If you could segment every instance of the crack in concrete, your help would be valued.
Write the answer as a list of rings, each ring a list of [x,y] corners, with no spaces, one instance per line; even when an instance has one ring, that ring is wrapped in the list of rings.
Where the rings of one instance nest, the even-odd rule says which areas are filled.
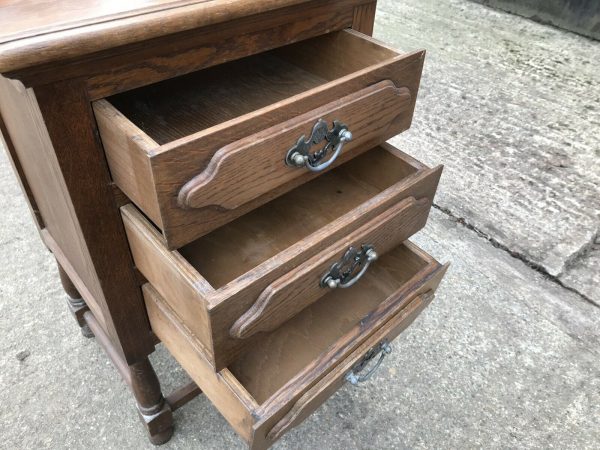
[[[561,271],[556,277],[561,277],[564,275],[580,261],[584,258],[588,256],[594,249],[600,245],[600,229],[598,229],[588,242],[585,243],[578,249],[566,258],[563,264],[563,267]]]
[[[499,242],[493,237],[482,231],[462,217],[458,217],[447,208],[433,203],[433,207],[452,218],[453,220],[467,228],[486,240],[495,247],[506,252],[512,257],[521,261],[526,265],[546,278],[563,288],[579,296],[580,298],[596,307],[600,308],[599,304],[584,294],[573,288],[564,284],[558,277],[551,274],[542,266],[530,260],[522,253],[512,250],[505,245]],[[587,248],[593,246],[598,238],[598,233],[594,238],[575,253],[575,259],[578,259],[587,253]]]
[[[22,238],[20,237],[13,237],[9,239],[8,240],[0,242],[0,247],[3,247],[11,244],[15,242],[22,241]]]

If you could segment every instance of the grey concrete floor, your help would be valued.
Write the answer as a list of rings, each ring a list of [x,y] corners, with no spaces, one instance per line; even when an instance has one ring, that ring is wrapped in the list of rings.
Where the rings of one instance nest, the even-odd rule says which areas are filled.
[[[431,307],[394,344],[394,351],[379,376],[360,388],[345,386],[310,418],[276,445],[279,449],[527,448],[600,449],[600,290],[599,195],[600,169],[600,43],[461,0],[380,0],[375,35],[405,50],[427,48],[427,63],[413,129],[392,141],[428,164],[444,163],[446,168],[429,224],[414,240],[439,259],[453,264]],[[0,157],[0,259],[0,437],[0,448],[149,448],[127,390],[95,341],[82,338],[68,313],[53,261],[40,242],[10,165],[3,153]],[[165,449],[241,449],[243,444],[206,398],[199,397],[175,413],[177,431]],[[167,393],[187,377],[163,348],[151,356]]]

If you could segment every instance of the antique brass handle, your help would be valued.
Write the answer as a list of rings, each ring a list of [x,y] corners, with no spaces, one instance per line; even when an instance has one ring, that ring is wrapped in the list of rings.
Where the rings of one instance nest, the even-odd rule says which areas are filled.
[[[351,141],[353,137],[347,126],[338,121],[334,121],[332,130],[329,130],[327,124],[323,119],[319,119],[313,128],[310,138],[307,140],[304,135],[297,142],[286,154],[285,163],[290,166],[297,167],[304,167],[313,172],[319,172],[331,166],[341,153],[345,143]],[[318,145],[325,140],[327,141],[326,145],[319,150],[311,154],[310,150],[314,145]],[[333,153],[327,161],[321,162],[332,149]]]
[[[356,365],[346,374],[345,379],[348,382],[353,385],[357,385],[368,380],[380,366],[386,356],[392,352],[392,348],[388,341],[384,340],[376,347],[370,349],[360,362]],[[367,372],[362,375],[359,375],[365,368],[378,354],[380,355],[377,361]]]
[[[341,288],[348,288],[352,286],[365,274],[371,263],[379,257],[377,253],[372,245],[362,245],[360,250],[353,247],[349,248],[344,255],[341,260],[333,264],[327,273],[321,277],[320,286],[324,288],[329,287],[330,289]]]

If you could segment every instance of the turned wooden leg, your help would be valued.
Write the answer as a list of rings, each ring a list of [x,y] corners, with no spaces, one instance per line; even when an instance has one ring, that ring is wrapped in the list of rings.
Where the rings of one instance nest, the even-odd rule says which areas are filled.
[[[89,310],[89,309],[71,280],[57,260],[60,279],[63,287],[67,295],[67,303],[70,311],[80,327],[84,337],[89,338],[95,337],[94,335],[83,317],[85,312]]]
[[[131,388],[136,399],[140,416],[148,431],[150,441],[155,445],[159,445],[168,441],[171,437],[174,431],[172,412],[170,405],[166,402],[161,390],[159,381],[153,368],[148,358],[129,366],[131,377]]]
[[[156,445],[163,444],[171,438],[174,428],[173,423],[172,408],[162,395],[160,384],[152,365],[147,357],[136,363],[128,365],[121,353],[117,350],[106,333],[93,315],[91,311],[87,311],[84,315],[84,319],[89,325],[97,340],[134,394],[140,417],[148,432],[150,441]],[[181,397],[190,397],[183,395],[176,395],[175,403],[181,402]]]

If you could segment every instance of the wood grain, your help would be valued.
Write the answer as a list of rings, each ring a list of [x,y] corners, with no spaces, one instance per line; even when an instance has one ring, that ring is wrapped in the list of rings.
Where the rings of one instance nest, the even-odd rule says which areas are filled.
[[[435,291],[446,269],[446,265],[432,271],[420,285],[413,294],[405,295],[399,292],[395,293],[375,311],[361,322],[360,327],[356,327],[349,332],[332,345],[316,359],[261,405],[256,413],[261,418],[254,427],[253,448],[266,448],[272,444],[267,437],[270,430],[287,415],[309,389],[317,384],[324,377],[336,370],[339,366],[339,361],[344,361],[347,356],[354,353],[356,357],[353,362],[357,362],[367,349],[372,347],[381,341],[377,333],[396,313],[409,305],[414,298],[427,293]],[[306,413],[310,412],[319,405],[311,402],[307,405],[300,402]],[[346,367],[333,378],[341,381],[339,377],[344,375],[351,366]],[[363,342],[369,342],[369,345],[357,354],[355,353]],[[296,425],[300,422],[296,420],[290,423]],[[357,339],[357,331],[362,338]],[[300,420],[304,417],[302,413]]]
[[[423,62],[423,52],[403,56],[368,37],[349,31],[331,33],[351,26],[370,34],[376,2],[369,0],[136,0],[128,3],[65,0],[59,7],[44,0],[6,1],[0,4],[0,16],[7,19],[0,33],[0,72],[25,84],[0,81],[0,128],[40,226],[44,240],[95,313],[85,313],[102,343],[129,380],[154,443],[164,442],[172,432],[171,414],[146,354],[152,352],[156,337],[150,330],[139,287],[147,275],[170,300],[167,306],[150,285],[143,286],[149,318],[163,341],[252,448],[264,448],[298,423],[336,389],[343,374],[338,363],[358,360],[364,344],[391,332],[387,324],[442,272],[441,266],[409,244],[389,252],[366,279],[376,286],[367,302],[356,293],[310,304],[273,332],[256,334],[240,345],[226,334],[236,318],[253,304],[264,288],[309,259],[304,276],[329,260],[348,235],[405,199],[411,207],[394,227],[392,217],[368,237],[389,246],[423,225],[442,169],[430,169],[386,146],[374,150],[369,160],[358,155],[410,126]],[[396,93],[409,93],[402,104],[386,96],[341,102],[359,136],[339,161],[348,165],[320,185],[314,175],[286,178],[261,172],[248,163],[249,176],[236,179],[254,188],[221,194],[234,178],[227,158],[241,156],[231,167],[255,161],[256,154],[276,155],[277,144],[308,127],[317,116],[331,120],[343,109],[319,109],[346,96],[361,94],[383,81]],[[164,85],[167,100],[174,99],[176,84],[191,108],[179,105],[139,120],[110,96],[300,41],[297,45],[212,70],[212,85],[195,76],[189,78],[201,86],[195,91],[181,79]],[[211,179],[190,197],[194,213],[176,208],[180,187],[202,173]],[[228,222],[232,224],[194,249],[193,245],[179,252],[170,251],[163,242],[178,248]],[[115,184],[111,180],[90,104],[95,99],[98,124],[105,146],[116,150],[106,155]],[[221,265],[222,276],[200,268],[210,256]],[[262,221],[270,224],[259,239],[251,246],[253,228]],[[177,406],[197,392],[191,387],[172,397]],[[242,244],[232,264],[226,253],[233,243]],[[294,210],[277,201],[292,192],[288,199],[299,199]],[[230,70],[238,80],[238,97],[223,98],[223,92],[236,93]],[[318,201],[303,198],[310,191],[324,197]],[[291,338],[310,329],[311,340]],[[130,198],[144,209],[150,220],[128,202]],[[271,367],[276,372],[272,380],[261,375]],[[151,99],[152,87],[135,99]],[[126,236],[140,271],[133,267]],[[204,245],[214,250],[203,254],[196,251]],[[239,355],[262,349],[254,358]],[[294,287],[287,298],[299,295]],[[215,370],[231,363],[232,369]],[[165,231],[162,239],[155,226]]]
[[[258,403],[262,405],[291,380],[317,359],[335,343],[342,338],[366,317],[372,315],[395,292],[417,276],[422,276],[429,263],[412,252],[410,248],[400,244],[373,264],[373,270],[367,273],[362,283],[355,285],[353,289],[329,291],[321,300],[310,305],[280,327],[259,337],[251,347],[233,363],[228,368],[236,376]],[[368,336],[356,336],[359,341]],[[411,264],[406,264],[405,260],[411,260]],[[268,373],[268,377],[257,375]]]
[[[221,64],[251,55],[260,54],[277,47],[306,39],[333,31],[348,28],[352,22],[352,6],[357,0],[314,0],[310,3],[265,12],[259,15],[249,16],[242,19],[189,32],[179,33],[176,38],[169,36],[151,41],[152,45],[151,50],[144,47],[133,49],[123,54],[106,58],[101,65],[111,68],[107,71],[97,70],[97,74],[91,77],[88,83],[91,95],[96,99],[134,88]],[[71,69],[76,72],[82,68],[76,66]]]
[[[266,438],[270,442],[276,441],[289,431],[301,423],[345,383],[345,376],[356,364],[360,362],[366,352],[376,347],[371,345],[373,341],[378,341],[377,345],[384,340],[391,341],[407,328],[429,304],[433,301],[434,295],[431,290],[418,296],[407,305],[394,317],[379,330],[366,342],[361,345],[354,353],[302,395],[292,408],[269,432]]]
[[[3,146],[6,150],[13,169],[17,175],[18,181],[27,201],[28,206],[32,215],[35,219],[35,223],[39,232],[45,227],[41,213],[37,206],[36,201],[28,181],[27,180],[23,167],[19,159],[17,151],[12,141],[7,128],[2,118],[1,109],[0,107],[0,146]]]
[[[308,172],[295,179],[282,181],[278,186],[232,210],[211,207],[183,210],[178,205],[178,194],[180,187],[207,168],[214,156],[236,141],[258,138],[262,135],[251,137],[260,130],[279,125],[286,121],[383,80],[391,80],[395,86],[408,89],[411,97],[410,104],[399,114],[392,118],[389,127],[383,132],[370,134],[369,142],[357,142],[352,149],[343,153],[340,163],[410,127],[423,61],[423,52],[402,56],[364,36],[347,31],[286,47],[275,52],[280,59],[285,55],[305,72],[314,73],[321,72],[318,76],[331,81],[252,112],[244,114],[190,135],[149,150],[143,141],[139,146],[134,138],[139,132],[135,124],[110,126],[110,121],[121,116],[116,112],[109,112],[105,103],[96,103],[95,109],[101,124],[101,131],[113,176],[118,185],[161,229],[170,248],[178,248],[317,176]],[[165,100],[160,88],[156,99],[148,100],[152,95],[130,93],[120,101],[141,126],[152,116],[166,117],[183,102]],[[351,48],[360,58],[351,63],[340,63],[340,68],[333,71],[318,68],[327,64],[298,56],[314,51],[316,46],[328,56]],[[206,113],[199,114],[193,104],[187,103],[188,112],[179,114],[189,118],[183,128],[187,129],[207,126]],[[227,117],[236,114],[225,104],[224,108],[216,101],[205,105],[212,111],[225,111]],[[156,127],[150,126],[151,137],[164,138],[164,133],[156,133]],[[156,193],[143,194],[152,182],[156,185]],[[265,94],[263,99],[250,101],[251,106],[272,97]],[[132,109],[142,111],[149,105],[151,113],[132,113]],[[143,160],[144,153],[150,161],[151,171]],[[243,113],[244,102],[239,102],[237,109]],[[289,80],[279,86],[293,85],[293,78]],[[122,137],[114,137],[114,133],[122,133]],[[125,131],[136,130],[128,136]],[[133,154],[123,157],[124,152]]]
[[[53,7],[46,2],[39,0],[11,1],[3,1],[0,11],[3,17],[12,20],[7,20],[0,34],[0,43],[6,42],[61,30],[70,29],[95,23],[124,18],[193,3],[197,3],[198,0],[187,1],[175,0],[131,0],[126,4],[101,2],[96,0],[86,1],[62,0],[60,8]]]
[[[234,210],[225,211],[215,208],[206,208],[195,210],[182,210],[177,207],[177,199],[173,192],[174,184],[165,181],[192,175],[190,169],[205,166],[209,160],[209,155],[202,156],[194,149],[199,148],[197,142],[188,142],[176,147],[174,142],[166,145],[162,148],[177,148],[176,152],[160,152],[153,157],[153,165],[157,181],[157,188],[162,210],[165,214],[163,218],[165,239],[170,248],[177,248],[213,229],[217,228],[298,186],[317,176],[317,174],[307,174],[282,185]],[[201,140],[207,147],[218,149],[219,145],[212,146],[216,140],[226,139],[230,142],[245,135],[241,131],[252,125],[259,126],[267,121],[281,120],[281,115],[275,117],[275,113],[286,114],[299,108],[298,114],[303,112],[305,106],[319,104],[331,95],[340,96],[348,89],[357,90],[382,78],[389,78],[384,75],[372,78],[359,75],[358,78],[348,77],[339,80],[341,85],[331,90],[324,87],[307,92],[307,97],[290,99],[290,103],[269,112],[250,119],[239,127],[230,122],[223,124],[223,128],[213,131],[219,133]],[[409,128],[412,118],[412,104],[410,112],[399,116],[395,122],[391,124],[387,131],[388,136],[392,136]],[[352,159],[354,151],[361,152],[379,143],[375,141],[342,154],[342,160]],[[411,73],[418,78],[421,69]],[[180,169],[175,173],[174,166]],[[413,63],[421,65],[422,61]],[[415,90],[411,89],[411,96]],[[165,180],[164,184],[159,180]]]
[[[94,134],[94,123],[90,106],[80,81],[46,87],[36,91],[24,89],[20,83],[0,78],[0,111],[26,180],[41,214],[45,227],[64,256],[60,262],[63,267],[71,266],[76,274],[68,274],[73,279],[78,278],[84,286],[77,286],[91,309],[115,344],[130,362],[146,357],[153,349],[149,327],[133,273],[132,264],[121,222],[115,206],[104,157]]]
[[[100,51],[61,61],[55,61],[6,72],[10,77],[20,79],[27,87],[74,78],[86,78],[90,98],[95,100],[142,86],[183,75],[250,55],[267,51],[276,47],[352,26],[354,6],[361,0],[312,0],[308,2],[270,10],[254,15],[242,17],[229,21],[183,31]]]
[[[169,251],[161,245],[156,243],[155,235],[156,231],[145,219],[138,209],[130,204],[121,208],[122,216],[132,255],[136,266],[148,281],[149,279],[161,295],[169,298],[172,306],[186,321],[205,353],[212,361],[212,341],[210,333],[211,327],[208,316],[207,303],[202,300],[214,290],[194,268],[189,265],[179,253]]]
[[[249,2],[245,0],[212,1],[200,0],[137,0],[125,3],[109,3],[99,0],[87,0],[83,2],[68,0],[68,4],[58,8],[52,3],[40,0],[6,1],[0,8],[0,14],[3,18],[3,29],[0,33],[0,73],[38,65],[83,57],[90,54],[171,34],[217,24],[307,2],[307,0],[263,0]]]
[[[180,318],[149,284],[143,288],[152,328],[169,350],[235,429],[252,448],[264,449],[300,422],[338,389],[344,376],[364,355],[371,348],[384,339],[391,340],[409,325],[431,300],[429,293],[434,292],[446,269],[413,245],[407,244],[399,247],[382,259],[378,272],[372,274],[369,291],[352,293],[339,291],[328,294],[327,299],[312,305],[275,332],[266,335],[245,355],[226,369],[215,373],[197,345],[197,340],[182,323]]]
[[[335,221],[341,219],[389,188],[414,174],[410,167],[383,148],[375,148],[353,160],[309,182],[180,249],[181,253],[215,289],[219,289],[241,277],[247,278],[248,274],[280,253],[295,245],[306,245],[310,236],[316,234],[326,237],[333,231]],[[354,214],[350,214],[344,221],[357,227]]]
[[[424,226],[428,215],[430,201],[426,198],[418,201],[413,198],[407,198],[367,223],[332,246],[300,265],[292,272],[270,284],[260,295],[252,307],[237,320],[230,331],[231,336],[240,339],[246,338],[258,332],[270,331],[276,328],[303,309],[328,293],[329,289],[320,286],[320,280],[333,264],[340,260],[349,247],[359,248],[364,244],[372,245],[380,256],[398,245]]]
[[[105,149],[121,148],[125,150],[117,151],[105,151],[106,157],[111,173],[112,181],[124,191],[130,199],[138,205],[142,205],[147,214],[154,219],[157,226],[162,227],[161,216],[158,207],[158,201],[156,194],[155,184],[150,161],[148,157],[159,145],[132,123],[128,119],[105,100],[94,103],[94,109],[98,130],[102,138],[102,144]]]
[[[335,120],[344,123],[353,134],[352,141],[345,143],[342,155],[364,144],[381,140],[386,136],[391,123],[409,107],[411,102],[410,92],[405,88],[398,89],[390,81],[384,81],[342,98],[317,109],[222,148],[214,155],[206,169],[183,186],[178,195],[178,205],[186,209],[213,206],[229,210],[235,209],[285,183],[302,176],[308,171],[304,168],[286,166],[284,162],[286,153],[302,136],[307,137],[318,120],[324,120],[331,129]],[[335,167],[342,160],[338,158],[330,167]]]
[[[220,372],[215,372],[211,364],[205,359],[203,347],[197,345],[197,341],[181,323],[173,311],[162,300],[157,291],[153,289],[151,285],[147,284],[142,286],[145,302],[152,328],[155,333],[188,374],[195,382],[233,428],[244,440],[250,441],[251,429],[254,420],[251,413],[258,407],[255,401],[236,380],[232,380],[226,368]]]
[[[99,281],[94,271],[92,260],[85,246],[81,228],[77,222],[71,219],[75,214],[73,205],[47,130],[34,91],[25,89],[20,83],[0,77],[0,108],[5,126],[6,135],[13,144],[14,156],[18,159],[21,169],[48,232],[59,245],[71,265],[76,268],[80,277],[86,285],[86,290],[79,286],[80,293],[89,292],[84,298],[98,319],[106,326],[107,312],[102,306],[103,294]],[[65,267],[65,261],[60,262]]]
[[[364,34],[371,35],[373,34],[374,23],[377,5],[377,1],[371,1],[371,2],[364,4],[356,6],[354,10],[354,18],[352,28]]]
[[[387,62],[391,59],[402,58],[414,53],[425,53],[419,52],[403,53],[378,40],[351,29],[328,34],[303,41],[297,44],[275,50],[275,54],[327,80],[334,80],[358,71]],[[395,83],[398,87],[403,85]]]
[[[267,261],[254,269],[252,276],[242,277],[216,291],[210,298],[211,306],[209,310],[213,334],[213,344],[215,349],[223,349],[216,356],[216,366],[225,365],[252,344],[252,338],[244,340],[230,338],[229,331],[234,322],[253,304],[267,285],[299,265],[337,240],[347,235],[373,217],[406,197],[413,196],[417,198],[428,197],[434,192],[442,168],[438,168],[419,174],[410,182],[401,183],[394,187],[366,202],[346,215],[330,223],[327,229],[313,234],[291,246],[285,251]]]
[[[144,360],[154,349],[150,331],[120,215],[116,206],[107,166],[96,132],[94,116],[82,80],[77,80],[36,88],[35,93],[48,135],[52,142],[50,150],[55,161],[51,168],[40,165],[37,148],[35,160],[30,163],[40,168],[44,174],[55,170],[54,176],[62,182],[62,192],[47,192],[51,199],[50,208],[65,201],[69,207],[68,213],[51,225],[50,220],[43,214],[49,231],[84,281],[89,284],[98,305],[103,312],[109,335],[115,346],[129,364]],[[76,233],[66,234],[69,228],[75,228]],[[71,255],[85,255],[84,261]],[[43,185],[41,189],[48,190],[49,186]]]
[[[236,320],[252,306],[267,286],[407,197],[426,198],[428,212],[441,172],[441,167],[434,169],[413,166],[412,160],[405,160],[403,153],[386,144],[384,148],[373,149],[349,162],[194,242],[177,251],[168,251],[162,242],[159,232],[132,205],[123,208],[125,223],[136,265],[193,332],[200,336],[217,371],[224,368],[248,347],[252,345],[253,339],[240,340],[230,337],[229,331]],[[197,320],[202,308],[208,308],[207,322]],[[205,335],[210,328],[210,337]]]
[[[264,53],[213,67],[170,80],[110,97],[108,101],[123,115],[156,142],[161,145],[186,137],[311,89],[328,81],[298,66],[269,53]]]

